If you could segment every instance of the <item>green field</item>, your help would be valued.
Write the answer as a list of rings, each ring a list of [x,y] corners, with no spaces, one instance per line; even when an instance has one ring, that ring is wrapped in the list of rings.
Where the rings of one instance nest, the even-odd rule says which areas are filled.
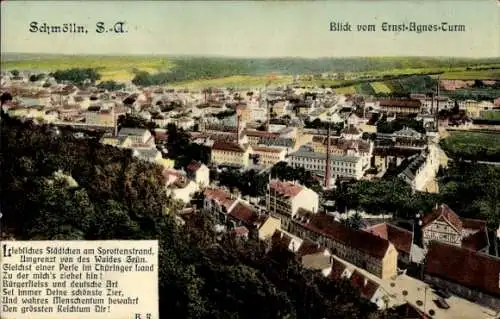
[[[446,152],[449,157],[456,159],[462,158],[470,160],[474,159],[488,161],[500,161],[500,133],[465,132],[459,131],[450,131],[448,137],[440,141],[441,148]]]
[[[468,71],[464,70],[462,71],[446,72],[443,74],[439,75],[440,79],[445,80],[500,80],[500,69],[491,69],[487,70],[472,70]]]
[[[10,70],[14,69],[44,72],[52,72],[58,70],[77,68],[96,68],[101,75],[101,81],[109,80],[122,81],[131,80],[134,76],[134,70],[145,71],[152,73],[168,70],[173,64],[164,57],[121,56],[57,56],[55,57],[49,57],[41,59],[18,60],[8,61],[2,61],[1,66],[2,69]]]
[[[356,94],[357,92],[357,91],[355,86],[346,86],[348,87],[343,87],[334,89],[335,93],[340,94]]]
[[[391,93],[392,91],[385,83],[381,82],[374,82],[370,83],[372,87],[376,93]]]
[[[264,87],[267,83],[270,87],[290,84],[294,81],[292,76],[278,76],[270,82],[267,76],[262,76],[238,75],[236,76],[232,76],[220,78],[212,79],[206,79],[190,81],[181,82],[170,85],[168,87],[179,88],[200,89],[210,87],[219,87],[242,88],[247,88]]]
[[[500,122],[500,110],[491,110],[489,111],[485,111],[481,112],[481,116],[480,117],[481,119],[494,120],[499,120]]]

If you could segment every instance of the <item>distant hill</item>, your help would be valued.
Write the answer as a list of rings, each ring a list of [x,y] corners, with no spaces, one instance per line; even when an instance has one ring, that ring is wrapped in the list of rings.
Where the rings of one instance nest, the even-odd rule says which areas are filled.
[[[36,70],[47,72],[70,68],[96,68],[101,74],[103,80],[131,80],[140,74],[143,78],[149,75],[154,75],[153,83],[183,83],[188,81],[218,79],[235,76],[262,76],[272,73],[281,76],[288,76],[302,74],[338,73],[372,73],[377,72],[388,76],[392,74],[428,74],[479,69],[500,68],[500,58],[477,59],[463,58],[423,57],[365,57],[329,58],[295,58],[291,57],[275,58],[240,58],[222,57],[142,55],[117,56],[37,54],[6,53],[2,55],[1,69]],[[373,77],[373,73],[365,76]]]

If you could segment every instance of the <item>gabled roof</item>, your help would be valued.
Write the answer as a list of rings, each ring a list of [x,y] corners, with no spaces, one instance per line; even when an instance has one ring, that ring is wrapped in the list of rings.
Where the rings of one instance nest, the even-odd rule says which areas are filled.
[[[462,227],[465,229],[478,230],[482,230],[486,229],[486,222],[485,220],[473,219],[461,218],[462,223]]]
[[[303,189],[301,186],[288,181],[272,180],[270,184],[270,188],[277,192],[286,197],[294,197],[298,195]]]
[[[259,215],[254,209],[240,201],[235,205],[235,207],[228,213],[231,217],[241,222],[248,227],[258,227],[258,225],[262,220]]]
[[[407,230],[388,223],[383,223],[374,225],[365,230],[369,232],[387,240],[393,244],[397,250],[405,253],[410,254],[412,242],[413,237],[411,232]]]
[[[500,259],[496,257],[491,256],[468,249],[435,241],[432,241],[429,248],[426,258],[425,269],[426,273],[464,286],[497,296],[500,296],[499,278],[500,270]]]
[[[288,250],[288,248],[291,242],[292,242],[292,238],[282,231],[278,230],[276,230],[273,234],[271,238],[272,245],[275,247],[280,247]]]
[[[320,253],[324,253],[327,249],[324,247],[322,247],[318,244],[310,240],[304,240],[300,246],[297,252],[298,257],[303,257],[303,256],[316,254]]]
[[[229,194],[220,189],[214,188],[212,189],[206,189],[204,193],[205,197],[211,200],[215,201],[226,208],[227,211],[232,205],[233,205],[236,200],[236,199],[231,198]]]
[[[314,215],[313,215],[309,221],[305,223],[299,223],[305,228],[311,231],[325,236],[352,248],[368,254],[376,258],[383,258],[388,250],[390,245],[389,241],[378,236],[365,231],[360,230],[347,227],[340,223],[334,220],[334,217],[319,213]]]
[[[440,219],[446,222],[452,226],[457,232],[461,233],[463,226],[462,222],[457,214],[449,207],[445,204],[442,204],[436,208],[434,208],[432,213],[425,215],[422,221],[422,228],[424,228],[436,220]]]
[[[336,280],[340,280],[342,277],[342,275],[347,268],[348,267],[335,258],[332,258],[332,266],[330,274],[328,276],[329,279]]]
[[[355,270],[352,274],[350,278],[350,280],[353,285],[354,286],[358,288],[361,295],[362,296],[366,298],[371,300],[374,295],[378,289],[379,288],[379,284],[367,278],[362,274],[359,271]]]
[[[406,303],[398,306],[394,308],[394,310],[399,317],[399,318],[406,319],[429,319],[430,317],[425,314],[414,305],[411,304],[407,302]]]
[[[486,229],[484,229],[476,232],[466,237],[462,240],[462,247],[477,251],[481,250],[487,247],[489,247],[489,241]]]
[[[123,127],[125,128],[121,128],[118,134],[118,135],[137,136],[141,136],[148,132],[148,130],[147,129],[137,128],[127,128]]]
[[[212,150],[228,151],[233,152],[244,153],[246,150],[246,148],[242,146],[235,143],[218,140],[216,140],[212,146]]]

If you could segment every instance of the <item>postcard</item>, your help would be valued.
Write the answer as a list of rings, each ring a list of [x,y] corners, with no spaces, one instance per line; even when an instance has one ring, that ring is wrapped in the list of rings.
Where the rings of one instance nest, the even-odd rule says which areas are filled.
[[[0,148],[0,318],[13,319],[292,318],[499,318],[500,310],[500,56],[500,2],[495,0],[457,1],[392,0],[366,1],[27,1],[1,0]]]

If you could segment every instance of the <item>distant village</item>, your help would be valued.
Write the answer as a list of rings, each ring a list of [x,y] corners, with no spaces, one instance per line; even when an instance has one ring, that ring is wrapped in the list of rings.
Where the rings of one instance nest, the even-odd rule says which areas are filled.
[[[498,238],[492,238],[485,221],[462,218],[445,203],[437,203],[432,211],[423,212],[419,219],[423,243],[422,248],[414,242],[414,232],[391,223],[391,216],[370,212],[330,210],[320,194],[337,187],[345,180],[380,180],[389,170],[416,192],[439,192],[436,175],[450,160],[438,143],[448,130],[499,129],[500,125],[473,122],[484,111],[500,111],[500,96],[493,100],[452,99],[439,93],[441,88],[452,89],[467,85],[466,81],[442,81],[432,95],[415,93],[403,98],[338,94],[331,88],[306,88],[292,84],[280,87],[268,86],[250,89],[210,88],[199,90],[162,87],[137,87],[129,83],[119,90],[111,91],[89,84],[84,90],[68,83],[59,83],[48,75],[34,82],[31,74],[3,72],[1,79],[1,93],[9,92],[13,98],[3,104],[2,110],[10,116],[53,125],[56,131],[65,127],[103,132],[100,143],[131,150],[137,159],[156,163],[162,167],[166,192],[180,204],[177,219],[181,225],[190,214],[201,212],[215,216],[219,232],[231,232],[242,239],[253,236],[288,250],[299,256],[304,267],[317,270],[333,280],[345,278],[358,288],[363,296],[382,309],[388,306],[404,307],[418,318],[430,318],[425,310],[434,309],[437,318],[480,318],[487,312],[500,311],[500,258],[489,253],[500,237],[500,228],[496,233]],[[169,123],[189,134],[190,142],[210,149],[209,162],[192,161],[183,167],[178,167],[166,148]],[[253,171],[268,177],[266,195],[257,197],[244,196],[213,179],[212,171],[221,172],[229,170]],[[284,180],[271,176],[270,170],[279,163],[310,172],[321,185],[321,189],[311,189],[297,181]],[[127,114],[155,124],[156,128],[119,127],[118,119]],[[380,121],[387,123],[417,123],[421,129],[406,124],[391,133],[378,131]],[[349,227],[341,221],[357,213],[364,222],[360,229]],[[406,273],[409,264],[421,265],[423,277],[417,278]],[[192,205],[198,194],[202,194],[201,205]],[[75,133],[75,137],[85,137],[85,133]]]

